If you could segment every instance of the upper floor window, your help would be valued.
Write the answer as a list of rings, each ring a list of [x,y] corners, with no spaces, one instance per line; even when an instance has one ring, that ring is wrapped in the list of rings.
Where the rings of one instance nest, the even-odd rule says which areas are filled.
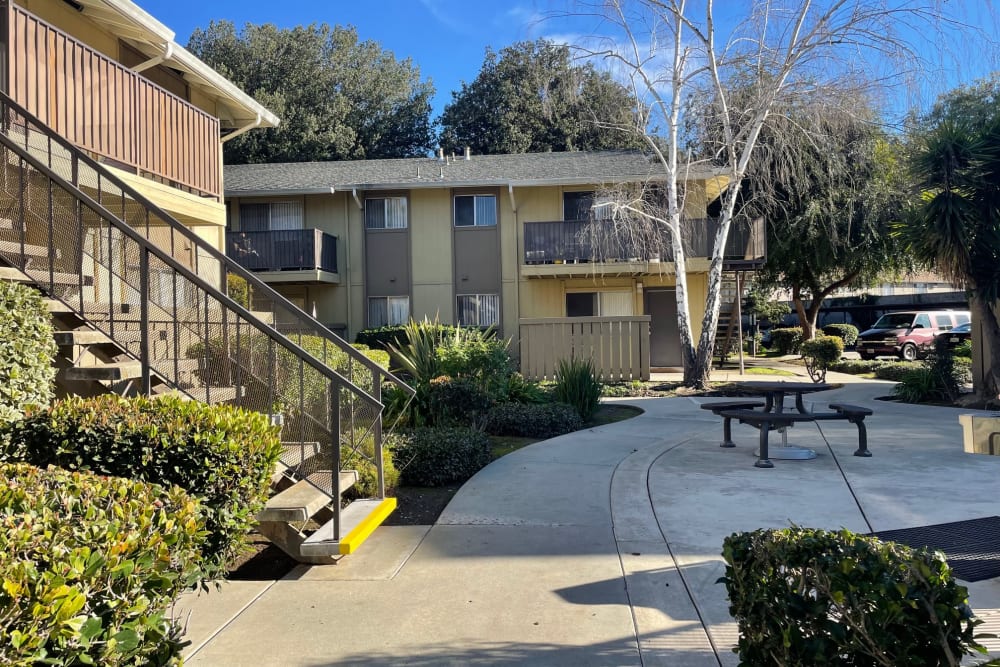
[[[365,200],[365,229],[407,229],[407,197],[385,197],[383,198],[370,198]]]
[[[492,195],[463,195],[454,197],[454,204],[455,226],[459,227],[482,226],[496,226],[497,222],[496,205],[496,197]]]
[[[579,221],[595,219],[599,220],[611,218],[611,207],[607,206],[604,198],[595,198],[595,192],[591,191],[563,192],[563,221]]]
[[[258,203],[242,203],[239,208],[240,231],[266,231],[303,229],[304,225],[303,205],[301,201],[292,201],[288,202]]]

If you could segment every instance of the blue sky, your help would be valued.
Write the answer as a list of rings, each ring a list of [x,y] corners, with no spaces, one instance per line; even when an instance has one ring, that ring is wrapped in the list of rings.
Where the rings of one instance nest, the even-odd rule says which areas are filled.
[[[141,6],[176,32],[176,41],[185,45],[193,28],[207,26],[212,19],[229,19],[239,27],[246,23],[274,23],[283,28],[313,22],[356,26],[361,39],[376,41],[400,58],[411,57],[424,78],[431,78],[437,91],[432,113],[436,119],[462,81],[471,81],[479,71],[487,45],[497,50],[513,42],[545,36],[562,40],[588,34],[598,26],[591,20],[579,19],[573,22],[542,18],[548,13],[570,6],[570,0],[521,0],[515,3],[492,0],[364,0],[356,2],[309,0],[138,0]],[[926,61],[917,68],[926,72],[923,95],[917,101],[925,103],[943,90],[984,75],[998,68],[998,22],[991,0],[950,1],[945,4],[958,20],[978,28],[991,43],[939,27],[915,38]],[[898,109],[915,102],[913,93],[900,91],[894,107]],[[730,3],[741,3],[745,0],[725,0],[716,4],[721,14]]]

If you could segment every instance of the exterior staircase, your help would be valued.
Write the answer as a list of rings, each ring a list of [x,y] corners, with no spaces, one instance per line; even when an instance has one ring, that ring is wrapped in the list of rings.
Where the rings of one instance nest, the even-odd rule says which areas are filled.
[[[260,532],[301,562],[327,563],[354,551],[395,507],[395,498],[386,498],[383,479],[381,397],[383,383],[393,384],[412,396],[412,389],[357,351],[89,157],[0,93],[0,278],[34,285],[45,297],[56,330],[58,391],[71,394],[176,395],[209,403],[229,403],[267,414],[282,414],[283,454],[272,480],[274,494],[260,514]],[[375,467],[378,489],[374,497],[345,504],[343,494],[358,482],[357,461]],[[227,296],[227,277],[233,273],[248,282],[255,296],[252,310]]]
[[[716,332],[716,340],[714,354],[718,359],[720,365],[724,364],[728,358],[738,353],[737,345],[740,345],[737,312],[738,303],[748,294],[748,280],[746,276],[739,277],[736,271],[723,272],[720,296],[720,310]]]

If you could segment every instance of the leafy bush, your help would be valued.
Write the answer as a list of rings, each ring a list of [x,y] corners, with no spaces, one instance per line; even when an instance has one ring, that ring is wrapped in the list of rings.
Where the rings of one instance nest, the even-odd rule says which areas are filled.
[[[271,475],[281,449],[277,429],[269,424],[267,416],[224,405],[212,406],[165,396],[155,400],[105,395],[93,398],[71,398],[56,402],[47,410],[31,412],[22,420],[8,425],[0,434],[0,460],[21,461],[41,466],[54,465],[70,470],[80,470],[167,485],[177,485],[202,502],[208,536],[204,548],[205,570],[218,577],[244,548],[246,537],[266,499]]]
[[[400,442],[395,447],[395,455],[400,464],[402,483],[411,486],[438,486],[465,481],[490,462],[492,458],[491,445],[488,437],[479,430],[463,427],[430,427],[416,429],[400,434]]]
[[[507,379],[505,395],[504,400],[516,403],[527,403],[534,404],[543,403],[548,401],[548,395],[541,388],[538,383],[526,381],[519,372],[514,372]]]
[[[972,345],[971,340],[963,340],[958,346],[953,349],[954,356],[958,358],[966,358],[971,360],[972,356]]]
[[[199,557],[205,535],[199,503],[178,487],[164,489],[156,485],[52,468],[43,470],[24,464],[0,464],[0,541],[4,545],[0,552],[0,637],[0,663],[27,667],[37,665],[164,665],[178,662],[182,646],[180,625],[169,618],[169,608],[178,593],[200,580]]]
[[[57,349],[54,341],[50,315],[43,302],[40,293],[25,285],[0,280],[0,379],[0,424],[20,417],[28,405],[48,405],[53,396],[53,383],[56,371],[53,362]]]
[[[378,475],[374,460],[374,438],[372,432],[359,430],[354,432],[348,445],[342,448],[341,469],[358,471],[358,480],[353,487],[345,492],[344,497],[351,500],[365,498],[378,497]],[[395,444],[399,442],[399,436],[395,434],[387,434],[383,441],[383,477],[385,493],[388,497],[394,495],[399,482],[399,472],[395,466],[393,453]]]
[[[844,347],[849,347],[854,346],[857,341],[859,335],[859,331],[857,327],[851,324],[843,323],[836,323],[834,324],[829,324],[823,327],[823,333],[828,336],[834,336],[838,337],[843,341]]]
[[[602,386],[595,376],[594,366],[591,360],[584,361],[579,359],[569,360],[563,359],[558,362],[557,369],[557,381],[554,394],[556,401],[573,406],[584,421],[589,420],[598,409]]]
[[[898,382],[902,380],[909,372],[923,367],[920,362],[888,362],[887,364],[876,368],[874,372],[876,378],[879,379]]]
[[[644,385],[642,381],[638,380],[634,380],[627,383],[607,383],[602,385],[602,396],[607,397],[626,397],[641,396],[644,389]]]
[[[962,385],[973,383],[972,368],[972,362],[971,358],[968,358],[956,356],[954,359],[956,380]]]
[[[777,350],[779,354],[785,355],[798,353],[800,345],[802,341],[802,333],[801,328],[773,328],[771,331],[771,347]]]
[[[803,342],[800,346],[800,353],[805,360],[807,369],[814,382],[824,382],[828,367],[840,360],[845,342],[837,336],[821,336]]]
[[[892,395],[903,402],[912,403],[919,403],[943,399],[939,380],[930,369],[925,367],[917,367],[906,372],[892,389]]]
[[[248,281],[240,275],[229,273],[227,275],[227,295],[234,301],[245,308],[250,309],[252,294]]]
[[[449,426],[474,425],[492,404],[490,397],[471,380],[466,378],[452,378],[448,376],[441,376],[431,381],[427,388],[427,399],[431,426]]]
[[[392,347],[400,348],[407,343],[406,328],[402,325],[394,325],[375,328],[364,329],[357,334],[356,339],[356,343],[366,345],[373,349],[379,349],[387,351]]]
[[[529,404],[505,403],[494,406],[488,413],[486,423],[486,432],[492,435],[527,437],[546,439],[582,429],[584,424],[576,409],[571,406],[561,403]]]
[[[868,373],[873,373],[878,369],[895,362],[880,360],[842,360],[830,365],[829,370],[842,373],[858,375]]]
[[[459,378],[467,378],[473,381],[488,395],[495,400],[503,399],[508,384],[508,379],[513,371],[511,358],[508,349],[511,340],[497,338],[491,329],[485,332],[474,328],[457,328],[452,333],[441,336],[436,351],[438,369],[441,374]]]
[[[730,602],[730,612],[740,627],[738,649],[741,665],[892,665],[897,666],[958,665],[962,655],[978,647],[972,636],[976,623],[967,604],[967,590],[956,583],[943,555],[853,534],[847,531],[831,532],[795,527],[783,530],[764,530],[733,534],[724,540],[723,556],[727,565],[724,579]]]

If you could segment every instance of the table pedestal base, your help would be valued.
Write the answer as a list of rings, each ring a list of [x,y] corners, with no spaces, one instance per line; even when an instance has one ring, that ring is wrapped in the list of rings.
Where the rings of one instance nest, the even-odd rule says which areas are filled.
[[[787,445],[783,446],[775,446],[769,447],[769,458],[781,460],[809,460],[817,457],[817,453],[811,449],[794,445]]]

